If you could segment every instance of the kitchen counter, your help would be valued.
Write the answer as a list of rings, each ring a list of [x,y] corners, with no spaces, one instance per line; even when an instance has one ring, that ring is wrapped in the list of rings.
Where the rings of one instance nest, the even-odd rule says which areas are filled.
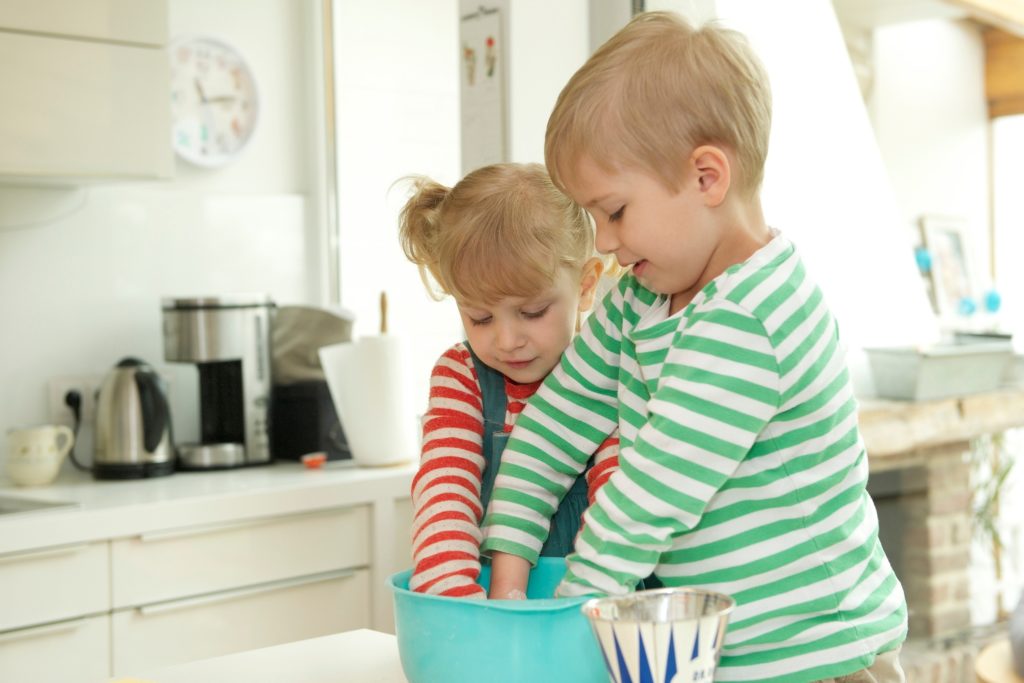
[[[204,472],[179,472],[167,477],[125,481],[96,481],[88,473],[66,471],[50,486],[22,488],[5,479],[0,479],[0,496],[74,505],[0,515],[0,555],[34,549],[138,535],[142,533],[252,519],[408,497],[416,463],[382,468],[357,467],[349,461],[328,463],[319,469],[309,469],[300,464],[280,461],[267,466]]]
[[[0,661],[0,678],[7,680],[56,680],[89,683],[120,675],[365,628],[393,632],[393,608],[386,578],[411,564],[411,486],[415,464],[370,469],[339,461],[313,470],[289,461],[260,467],[176,474],[159,478],[125,481],[94,481],[90,474],[67,470],[51,486],[20,489],[0,480],[0,510],[20,510],[11,500],[63,503],[62,507],[0,513]]]
[[[243,681],[250,683],[407,683],[400,666],[396,637],[367,629],[362,629],[178,665],[150,672],[140,672],[137,676],[112,679],[111,683],[220,683],[226,681]]]

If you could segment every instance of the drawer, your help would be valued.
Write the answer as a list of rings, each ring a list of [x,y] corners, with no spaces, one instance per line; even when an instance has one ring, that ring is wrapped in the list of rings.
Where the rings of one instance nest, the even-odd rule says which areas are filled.
[[[370,515],[368,505],[259,519],[239,523],[184,528],[111,541],[112,600],[115,608],[137,606],[342,569],[369,566],[369,537]]]
[[[116,612],[112,615],[113,675],[131,675],[182,662],[212,657],[366,627],[370,624],[370,586],[368,570],[350,570],[194,598]]]
[[[0,631],[106,612],[110,610],[109,569],[109,551],[107,542],[63,546],[40,551],[0,555]]]
[[[104,615],[0,633],[0,681],[30,681],[36,683],[94,683],[110,678],[110,615]]]

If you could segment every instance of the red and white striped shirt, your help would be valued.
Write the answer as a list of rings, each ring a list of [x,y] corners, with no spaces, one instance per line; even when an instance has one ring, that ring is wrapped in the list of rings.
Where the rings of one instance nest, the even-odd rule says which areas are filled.
[[[414,514],[412,533],[414,567],[409,589],[419,592],[456,597],[486,597],[483,588],[476,583],[480,572],[479,548],[482,540],[480,526],[483,516],[480,492],[484,466],[482,442],[484,430],[482,393],[470,352],[464,343],[458,343],[443,354],[432,371],[428,409],[423,424],[423,443],[420,468],[412,483]],[[616,433],[603,442],[596,453],[594,466],[586,473],[589,502],[618,465],[618,438]],[[517,417],[541,383],[517,384],[505,378],[506,406],[505,431],[511,431]]]

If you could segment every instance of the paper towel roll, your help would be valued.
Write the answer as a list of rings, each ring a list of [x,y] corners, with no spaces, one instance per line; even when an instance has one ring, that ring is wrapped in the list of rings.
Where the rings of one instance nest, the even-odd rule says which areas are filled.
[[[419,453],[419,438],[416,417],[409,390],[409,379],[405,371],[401,343],[396,337],[382,335],[321,347],[318,352],[331,395],[355,463],[367,466],[391,465],[415,460]]]

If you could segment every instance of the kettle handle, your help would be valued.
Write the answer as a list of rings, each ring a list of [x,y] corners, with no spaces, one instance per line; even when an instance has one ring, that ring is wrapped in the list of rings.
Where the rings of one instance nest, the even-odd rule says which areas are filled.
[[[167,399],[158,375],[153,372],[137,372],[135,378],[141,404],[143,427],[144,450],[150,453],[154,452],[162,439],[170,419]]]

